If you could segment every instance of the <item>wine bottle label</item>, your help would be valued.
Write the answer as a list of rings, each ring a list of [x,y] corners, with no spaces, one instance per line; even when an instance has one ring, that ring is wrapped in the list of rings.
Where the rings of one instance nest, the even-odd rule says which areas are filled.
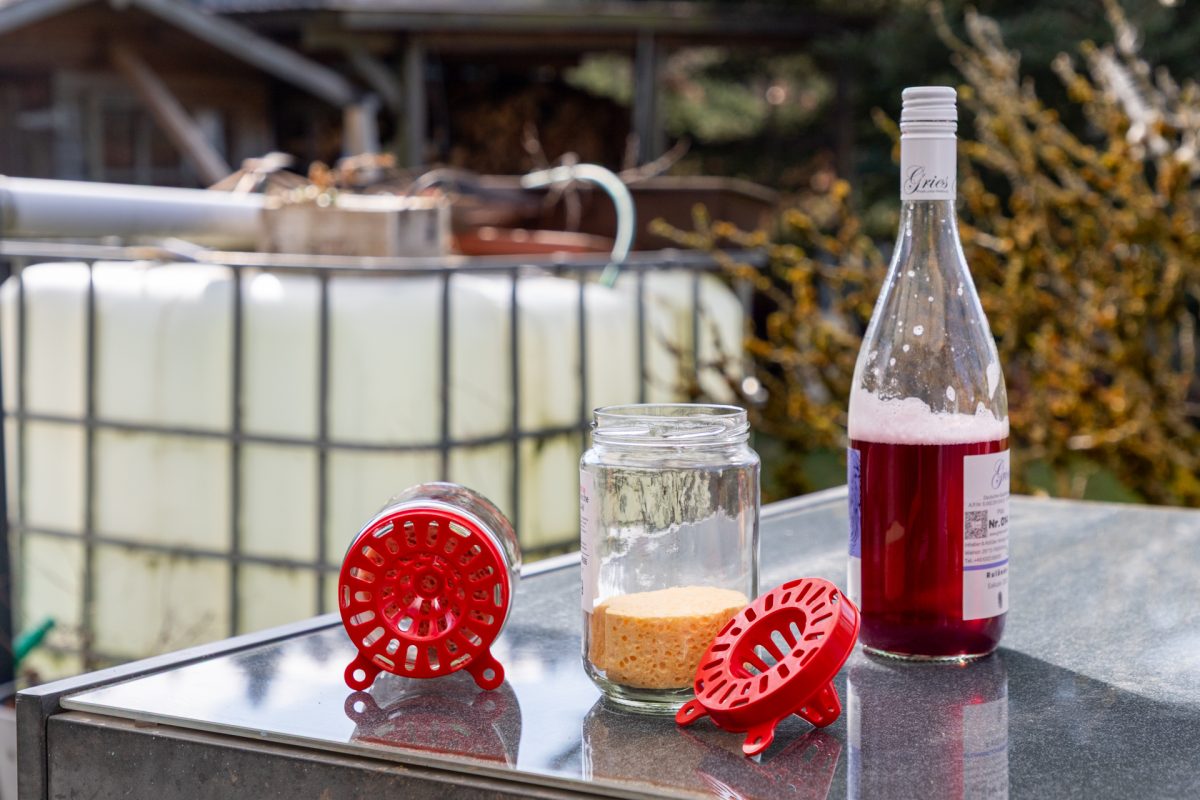
[[[906,137],[901,142],[901,201],[937,200],[954,200],[956,195],[956,139],[952,136],[945,136],[922,138]]]
[[[1010,472],[1009,450],[1001,452],[963,457],[963,620],[990,618],[1005,613],[1008,609],[1009,545],[1008,541]]]
[[[861,507],[860,452],[852,447],[847,449],[847,479],[849,499],[849,535],[847,588],[851,601],[861,607],[862,600],[861,591],[861,570],[862,566],[861,545]]]
[[[580,469],[580,551],[582,586],[582,610],[591,614],[597,591],[600,561],[596,539],[599,533],[599,509],[594,477],[588,471]]]

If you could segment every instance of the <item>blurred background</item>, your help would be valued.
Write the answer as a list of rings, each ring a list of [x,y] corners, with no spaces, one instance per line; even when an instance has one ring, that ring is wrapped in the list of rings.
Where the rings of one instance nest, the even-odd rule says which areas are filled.
[[[1001,351],[1010,394],[1016,488],[1024,492],[1109,500],[1200,505],[1196,320],[1200,299],[1200,229],[1197,225],[1200,9],[1185,0],[1052,0],[1021,4],[863,0],[732,3],[679,0],[0,0],[0,346],[9,542],[0,641],[11,643],[24,681],[37,681],[330,611],[343,548],[388,497],[421,480],[452,479],[486,493],[513,519],[529,559],[577,546],[577,464],[593,407],[613,403],[711,399],[751,410],[767,502],[844,482],[845,406],[857,347],[882,279],[898,215],[895,118],[904,86],[945,83],[960,88],[960,208],[964,245]]]

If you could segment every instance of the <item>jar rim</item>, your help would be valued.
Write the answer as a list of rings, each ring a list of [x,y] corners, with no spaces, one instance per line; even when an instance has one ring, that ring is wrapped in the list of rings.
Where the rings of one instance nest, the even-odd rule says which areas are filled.
[[[650,403],[606,406],[595,410],[592,426],[594,442],[605,444],[622,444],[658,447],[681,447],[739,443],[748,440],[749,424],[746,411],[740,407],[720,404]]]

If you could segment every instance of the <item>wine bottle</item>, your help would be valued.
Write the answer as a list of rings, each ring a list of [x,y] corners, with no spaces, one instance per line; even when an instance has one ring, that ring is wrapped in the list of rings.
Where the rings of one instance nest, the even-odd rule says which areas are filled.
[[[901,218],[894,253],[859,354],[850,395],[848,469],[850,517],[849,578],[851,595],[862,611],[861,641],[869,651],[903,658],[943,660],[977,657],[992,651],[1000,640],[1008,607],[1009,426],[1005,385],[995,345],[962,250],[956,219],[956,94],[951,87],[914,87],[904,90],[901,118]]]

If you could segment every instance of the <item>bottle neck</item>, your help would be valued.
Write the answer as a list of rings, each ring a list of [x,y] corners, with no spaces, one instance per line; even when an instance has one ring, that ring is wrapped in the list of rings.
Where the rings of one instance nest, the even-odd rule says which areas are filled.
[[[902,234],[907,231],[911,235],[919,235],[923,232],[945,227],[950,228],[945,233],[952,234],[954,239],[959,240],[955,204],[954,200],[904,200],[902,204],[900,217]]]
[[[901,138],[901,190],[902,210],[900,224],[898,252],[908,254],[910,258],[898,260],[893,266],[900,266],[900,261],[905,261],[904,271],[915,268],[953,270],[955,262],[966,269],[962,257],[955,209],[956,193],[956,136],[941,123],[921,123],[906,125]],[[938,254],[954,253],[958,258],[934,257]]]
[[[938,202],[949,201],[952,211],[957,187],[956,137],[952,134],[938,130],[927,132],[903,132],[901,139],[901,199],[906,205],[910,202]]]
[[[971,281],[959,235],[954,200],[911,200],[903,202],[896,245],[889,269],[889,286],[892,282],[906,286],[914,280],[921,288],[904,291],[916,291],[922,299],[931,296],[925,281],[933,280],[939,286],[951,284],[964,286]]]

